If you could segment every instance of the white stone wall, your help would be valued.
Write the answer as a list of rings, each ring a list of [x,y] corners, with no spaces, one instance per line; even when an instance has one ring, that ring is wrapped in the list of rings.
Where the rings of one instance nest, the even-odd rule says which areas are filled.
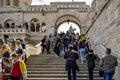
[[[120,46],[120,0],[110,0],[106,5],[100,15],[96,16],[96,20],[95,21],[90,27],[91,27],[87,34],[88,38],[89,36],[91,40],[94,45],[94,48],[98,50],[96,47],[100,45],[105,46],[103,47],[108,47],[112,49],[112,54],[118,58],[118,61],[119,59],[120,60],[120,51],[119,52]],[[119,66],[116,71],[118,74],[116,74],[115,80],[119,80],[120,78],[119,73],[120,71],[120,64],[119,65]],[[102,53],[97,52],[100,54]],[[119,64],[120,62],[120,61],[119,61],[118,62]]]

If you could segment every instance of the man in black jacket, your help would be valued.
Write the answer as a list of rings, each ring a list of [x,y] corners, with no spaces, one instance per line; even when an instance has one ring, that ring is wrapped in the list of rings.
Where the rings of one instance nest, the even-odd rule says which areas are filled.
[[[89,53],[86,57],[88,69],[89,75],[89,80],[93,80],[93,72],[95,65],[95,59],[97,59],[97,57],[93,54],[93,50],[89,50]]]

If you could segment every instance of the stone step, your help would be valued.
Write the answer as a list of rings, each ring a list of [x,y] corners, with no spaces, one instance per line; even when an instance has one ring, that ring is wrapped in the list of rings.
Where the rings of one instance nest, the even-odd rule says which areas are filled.
[[[58,68],[65,67],[65,64],[56,64],[58,65],[54,64],[50,63],[52,64],[41,64],[35,65],[31,64],[27,65],[27,68],[49,68],[54,67]],[[83,65],[79,63],[78,65],[81,69],[81,67],[87,68],[87,65]],[[96,67],[99,67],[97,64]]]
[[[28,78],[28,80],[69,80],[66,78]],[[75,80],[89,80],[89,78],[78,78]],[[95,78],[92,80],[103,80],[103,78]]]
[[[51,68],[27,68],[28,72],[30,70],[36,70],[34,71],[38,70],[41,71],[45,70],[49,71],[53,70],[54,71],[64,71],[66,69],[63,67],[59,68],[53,67]],[[85,70],[83,71],[89,71],[87,69],[82,67],[83,68],[80,68],[81,71]],[[98,68],[93,69],[98,71],[100,69]]]
[[[29,57],[28,61],[26,62],[27,66],[28,74],[28,80],[68,80],[67,77],[67,71],[65,69],[65,64],[66,62],[64,58],[62,57],[58,58],[58,57],[55,56],[57,55],[51,54],[46,55],[48,54],[43,54],[38,55],[36,57],[36,55]],[[80,70],[81,71],[77,72],[77,80],[88,80],[88,74],[87,65],[86,61],[84,64],[81,64],[81,62],[78,58],[77,62],[78,66],[79,66]],[[95,68],[93,74],[94,72],[94,80],[103,80],[103,78],[99,77],[98,73],[99,69],[98,67],[99,61],[98,59],[96,62],[96,66],[97,65]]]
[[[29,79],[30,77],[34,78],[32,77],[38,77],[47,78],[47,77],[51,78],[55,78],[60,77],[58,78],[63,78],[67,77],[67,74],[28,74]],[[76,76],[81,78],[88,77],[88,74],[77,74]],[[99,75],[97,74],[93,74],[94,77],[99,77]]]
[[[64,70],[65,71],[28,71],[28,74],[58,74],[56,73],[61,74],[66,74],[68,72]],[[80,71],[78,72],[77,73],[85,74],[89,72],[87,71]],[[93,73],[96,74],[99,72],[94,70]]]

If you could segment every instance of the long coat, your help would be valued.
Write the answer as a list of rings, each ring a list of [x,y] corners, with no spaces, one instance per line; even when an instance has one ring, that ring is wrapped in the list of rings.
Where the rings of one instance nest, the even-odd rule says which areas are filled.
[[[77,51],[73,50],[70,50],[66,52],[64,56],[64,57],[66,60],[66,65],[65,66],[66,70],[73,69],[79,71],[79,68],[76,62],[76,59],[80,58],[79,57]]]

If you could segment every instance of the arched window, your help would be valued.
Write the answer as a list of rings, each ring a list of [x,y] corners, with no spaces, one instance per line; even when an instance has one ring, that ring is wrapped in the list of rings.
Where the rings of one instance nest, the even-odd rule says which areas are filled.
[[[35,27],[34,31],[37,32],[40,30],[40,26],[39,21],[37,18],[33,18],[30,23],[32,27],[34,24],[34,29]]]
[[[12,19],[9,19],[5,21],[4,24],[5,28],[14,28],[15,26],[15,24]]]
[[[8,23],[6,23],[5,26],[6,28],[10,28],[10,24]]]
[[[34,23],[31,23],[31,31],[34,32],[35,32],[35,27]]]
[[[28,23],[26,23],[28,22],[24,23],[25,29],[28,29]]]
[[[42,32],[46,32],[46,24],[44,23],[42,23],[41,30]]]

